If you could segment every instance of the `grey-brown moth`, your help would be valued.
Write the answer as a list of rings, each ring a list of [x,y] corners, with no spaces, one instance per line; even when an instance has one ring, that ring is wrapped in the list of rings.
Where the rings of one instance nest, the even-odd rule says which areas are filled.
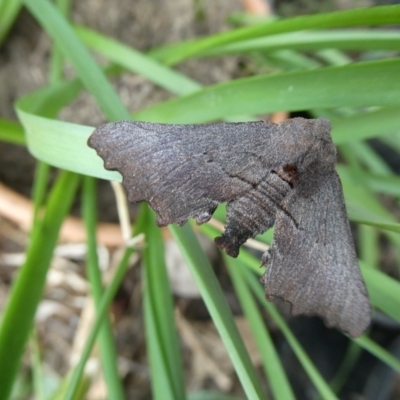
[[[274,239],[270,248],[261,258],[266,270],[262,278],[268,300],[279,298],[291,303],[293,315],[304,314],[321,316],[329,327],[335,327],[355,337],[361,335],[370,323],[370,305],[364,283],[360,273],[346,212],[340,180],[335,170],[336,150],[330,137],[330,122],[324,119],[309,120],[297,118],[277,124],[262,121],[243,123],[220,123],[192,125],[173,125],[125,121],[103,125],[96,129],[87,142],[104,161],[105,169],[120,171],[130,202],[146,201],[157,214],[157,224],[162,226],[174,223],[181,225],[192,217],[200,225],[208,221],[219,204],[227,202],[227,223],[224,233],[214,241],[232,257],[238,256],[240,246],[249,238],[275,227]]]

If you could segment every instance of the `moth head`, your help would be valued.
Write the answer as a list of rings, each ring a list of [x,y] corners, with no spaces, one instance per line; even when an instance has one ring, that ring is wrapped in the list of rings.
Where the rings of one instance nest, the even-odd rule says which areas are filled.
[[[301,176],[312,168],[318,167],[324,169],[334,167],[336,160],[336,150],[330,135],[331,126],[329,121],[325,119],[310,120],[301,118],[296,118],[283,122],[280,127],[282,130],[280,137],[280,144],[282,148],[281,154],[284,154],[284,164],[295,165],[298,173]]]

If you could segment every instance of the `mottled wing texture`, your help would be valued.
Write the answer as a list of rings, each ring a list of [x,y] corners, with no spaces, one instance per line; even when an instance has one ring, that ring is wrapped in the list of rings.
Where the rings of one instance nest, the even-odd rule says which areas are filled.
[[[102,157],[106,169],[120,171],[130,202],[146,201],[156,213],[159,226],[174,223],[183,224],[192,217],[200,224],[208,221],[219,204],[227,202],[227,222],[224,233],[216,239],[217,245],[233,257],[237,256],[241,245],[249,238],[264,232],[275,224],[274,244],[263,257],[263,263],[267,268],[263,281],[268,299],[280,298],[292,304],[294,314],[320,315],[329,326],[334,326],[354,336],[360,335],[370,323],[370,308],[364,284],[358,267],[339,179],[335,171],[336,151],[331,139],[329,122],[323,119],[311,120],[297,118],[278,124],[262,122],[192,125],[169,125],[126,121],[99,126],[91,136],[88,143]]]
[[[198,223],[203,223],[209,220],[219,203],[228,202],[227,231],[219,240],[219,246],[225,248],[229,255],[237,256],[240,246],[249,238],[268,229],[273,225],[277,207],[289,189],[289,185],[270,171],[282,164],[274,139],[279,129],[278,125],[264,122],[240,123],[226,123],[199,125],[171,125],[124,121],[104,125],[98,128],[89,139],[89,146],[93,147],[103,159],[106,169],[119,171],[123,177],[123,183],[128,193],[128,199],[132,202],[147,201],[152,209],[156,210],[158,226],[174,223],[183,224],[190,218],[195,218]]]
[[[322,174],[317,170],[304,183],[299,185],[283,202],[282,209],[276,216],[274,241],[266,258],[267,270],[263,278],[268,299],[280,298],[291,303],[293,314],[317,315],[323,318],[328,326],[338,328],[354,337],[360,335],[370,323],[370,306],[367,294],[357,261],[345,208],[341,185],[337,173],[333,170]]]

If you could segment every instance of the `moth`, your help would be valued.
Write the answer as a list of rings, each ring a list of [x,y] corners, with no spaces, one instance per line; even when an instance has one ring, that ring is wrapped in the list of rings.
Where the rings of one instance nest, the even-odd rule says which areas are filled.
[[[174,125],[125,121],[101,125],[89,138],[88,145],[97,151],[107,169],[121,172],[130,202],[146,201],[156,213],[159,227],[174,223],[181,225],[193,217],[199,225],[207,222],[219,204],[227,202],[227,221],[224,233],[215,239],[217,246],[233,257],[238,256],[240,246],[248,239],[264,232],[274,226],[274,240],[269,250],[262,255],[262,265],[267,268],[261,280],[268,300],[279,298],[291,304],[293,315],[303,314],[321,316],[328,327],[335,327],[354,337],[361,335],[369,325],[371,312],[368,296],[359,268],[345,207],[340,180],[335,170],[336,150],[330,135],[331,125],[326,119],[307,120],[300,117],[277,124],[267,122],[221,123],[190,125]]]

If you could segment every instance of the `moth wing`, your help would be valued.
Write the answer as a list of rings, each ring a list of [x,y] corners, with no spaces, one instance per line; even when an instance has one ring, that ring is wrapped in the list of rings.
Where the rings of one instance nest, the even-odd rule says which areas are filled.
[[[190,218],[195,218],[199,224],[208,221],[217,206],[223,202],[230,202],[249,192],[263,180],[269,172],[265,164],[266,157],[259,156],[260,149],[265,149],[269,139],[268,130],[273,131],[277,125],[263,122],[229,124],[185,125],[169,125],[140,122],[123,122],[108,124],[98,127],[90,138],[88,144],[103,158],[106,169],[119,171],[123,177],[123,183],[128,193],[128,198],[130,202],[147,201],[157,214],[157,224],[162,225],[173,223],[183,224]]]
[[[334,170],[326,174],[316,176],[300,185],[284,200],[282,210],[278,212],[275,223],[275,232],[274,241],[267,258],[267,271],[263,279],[268,299],[280,298],[292,304],[293,315],[303,314],[321,316],[329,327],[335,327],[355,337],[361,335],[370,323],[371,312],[366,289],[358,265],[349,224],[346,213],[340,179]]]

